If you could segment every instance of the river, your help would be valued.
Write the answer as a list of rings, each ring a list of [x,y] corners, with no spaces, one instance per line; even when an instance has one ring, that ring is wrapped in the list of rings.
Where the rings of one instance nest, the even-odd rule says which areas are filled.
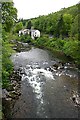
[[[55,57],[50,51],[32,47],[30,50],[21,52],[14,53],[11,57],[12,61],[14,64],[14,68],[15,70],[20,69],[21,81],[21,94],[19,98],[15,103],[12,112],[12,118],[78,118],[78,108],[72,99],[74,93],[76,96],[78,93],[78,69],[72,64],[68,62],[65,62],[62,66],[61,59]]]

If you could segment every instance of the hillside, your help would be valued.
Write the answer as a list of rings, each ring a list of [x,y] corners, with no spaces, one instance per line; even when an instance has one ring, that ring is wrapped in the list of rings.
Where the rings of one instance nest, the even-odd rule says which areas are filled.
[[[73,59],[74,61],[76,61],[74,62],[79,64],[80,58],[79,51],[80,53],[79,48],[79,44],[80,44],[78,40],[79,38],[79,24],[78,26],[79,18],[79,10],[80,4],[79,4],[66,8],[62,8],[61,10],[54,13],[53,13],[46,15],[40,16],[36,18],[33,18],[29,20],[23,20],[23,19],[19,21],[23,23],[23,27],[26,28],[27,28],[29,22],[33,28],[36,29],[40,30],[41,34],[40,40],[39,38],[35,41],[34,42],[35,45],[42,47],[44,47],[53,51],[54,50],[60,51],[62,52]]]

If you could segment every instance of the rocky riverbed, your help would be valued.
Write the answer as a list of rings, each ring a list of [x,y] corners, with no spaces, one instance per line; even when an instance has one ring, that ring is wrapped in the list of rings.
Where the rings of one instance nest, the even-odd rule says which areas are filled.
[[[12,109],[16,100],[18,100],[20,95],[21,95],[21,76],[19,74],[19,70],[15,71],[15,69],[10,77],[10,80],[11,84],[9,85],[10,86],[5,89],[2,89],[2,102],[4,117],[7,118],[5,117],[10,117],[11,116],[11,112],[10,112]]]
[[[4,103],[7,109],[4,109],[5,112],[5,116],[13,118],[69,118],[78,118],[78,109],[80,105],[80,100],[78,92],[78,72],[79,74],[78,68],[76,68],[75,64],[71,64],[70,62],[63,62],[59,59],[56,58],[53,54],[48,51],[37,48],[31,47],[30,45],[30,47],[25,43],[19,43],[19,46],[18,45],[17,43],[16,47],[12,47],[18,51],[18,52],[12,55],[11,58],[12,61],[14,65],[14,71],[10,78],[11,82],[11,86],[5,90],[4,88],[3,91],[3,105]],[[12,111],[9,113],[10,109]],[[25,51],[25,47],[26,45],[26,49]],[[19,48],[18,49],[16,48],[19,47]],[[22,48],[24,49],[19,49]]]

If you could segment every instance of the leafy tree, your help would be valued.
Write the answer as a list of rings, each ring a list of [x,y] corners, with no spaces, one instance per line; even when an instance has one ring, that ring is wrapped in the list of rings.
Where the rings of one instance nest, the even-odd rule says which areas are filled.
[[[32,22],[30,21],[28,21],[27,25],[27,29],[31,29],[32,25]]]
[[[64,35],[67,36],[68,36],[71,28],[72,20],[73,20],[72,15],[68,14],[64,14],[63,16],[64,26]]]
[[[17,10],[18,9],[14,8],[14,3],[12,2],[5,2],[7,3],[3,2],[2,3],[2,7],[1,5],[2,13],[2,22],[3,30],[4,28],[6,32],[10,32],[12,28],[12,27],[17,19]]]
[[[74,36],[76,34],[78,34],[78,30],[79,24],[78,22],[79,16],[77,15],[74,20],[71,26],[71,35]]]
[[[65,14],[69,14],[72,15],[73,19],[74,19],[76,15],[77,17],[78,11],[79,13],[78,5],[73,5],[75,6],[72,6],[68,8],[67,8],[65,12],[67,13]]]
[[[9,77],[13,69],[13,66],[11,61],[9,57],[10,57],[11,53],[13,52],[11,47],[10,43],[9,43],[12,38],[11,35],[12,37],[11,32],[12,28],[15,23],[17,19],[17,10],[18,9],[14,8],[14,6],[13,2],[3,2],[1,7],[2,11],[2,84],[3,82],[2,87],[5,88],[9,85],[10,81],[9,82]]]
[[[26,21],[28,20],[21,18],[17,20],[19,21],[17,22],[22,22],[24,27],[26,26]]]
[[[69,40],[71,41],[67,41],[64,46],[63,49],[64,49],[64,53],[68,56],[70,56],[75,59],[78,63],[79,65],[80,63],[80,51],[78,46],[80,43],[78,40],[73,40],[75,41]]]
[[[15,27],[15,30],[18,34],[19,30],[23,29],[23,25],[22,22],[18,22],[20,23],[17,23]]]
[[[63,38],[64,32],[64,24],[63,15],[61,15],[59,19],[57,25],[57,29],[56,27],[57,31],[56,29],[57,35],[57,37],[60,37],[61,34]]]

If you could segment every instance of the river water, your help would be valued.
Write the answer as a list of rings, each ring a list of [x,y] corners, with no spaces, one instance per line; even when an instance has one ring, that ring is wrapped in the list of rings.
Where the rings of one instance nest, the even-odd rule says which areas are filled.
[[[29,51],[20,52],[16,53],[11,56],[12,61],[14,64],[14,68],[15,70],[20,69],[21,81],[21,95],[17,101],[16,101],[12,111],[12,118],[78,118],[78,108],[75,104],[72,99],[73,93],[76,95],[78,94],[78,69],[73,65],[67,62],[65,62],[63,66],[61,63],[61,60],[55,57],[50,51],[32,47]]]

